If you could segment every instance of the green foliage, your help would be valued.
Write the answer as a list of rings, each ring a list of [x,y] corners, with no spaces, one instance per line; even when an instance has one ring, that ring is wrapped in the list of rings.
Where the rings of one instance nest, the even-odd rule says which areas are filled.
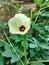
[[[5,27],[4,23],[0,20],[0,27],[4,29]]]
[[[16,4],[16,8],[18,11],[20,7],[19,6],[19,2],[17,0]]]
[[[21,41],[21,44],[23,48],[24,46],[24,41]],[[28,43],[27,41],[26,48],[27,50],[28,48]]]
[[[0,54],[0,65],[4,65],[4,59]]]
[[[49,33],[49,26],[45,26],[45,31],[46,29]]]
[[[45,2],[41,5],[45,6],[43,5],[49,5],[49,0],[45,0]]]
[[[30,48],[34,48],[39,47],[35,44],[30,43],[29,46]]]
[[[49,17],[49,12],[45,12],[40,15],[43,16]]]
[[[4,46],[5,44],[4,43],[0,41],[0,47]]]
[[[5,50],[2,54],[2,56],[9,57],[11,57],[11,63],[12,63],[16,62],[20,60],[13,51],[11,47],[9,45],[5,45]],[[23,56],[19,54],[17,54],[21,57],[20,58]]]
[[[16,41],[14,42],[16,43],[20,42],[23,38],[22,36],[14,35],[13,36],[12,34],[11,39]]]
[[[34,1],[37,5],[41,7],[42,6],[49,5],[49,0],[44,0],[46,1],[42,0],[34,0]],[[43,1],[44,1],[44,2],[43,3]]]
[[[34,0],[35,3],[40,6],[42,5],[43,0]]]
[[[20,61],[18,61],[16,65],[22,65]]]

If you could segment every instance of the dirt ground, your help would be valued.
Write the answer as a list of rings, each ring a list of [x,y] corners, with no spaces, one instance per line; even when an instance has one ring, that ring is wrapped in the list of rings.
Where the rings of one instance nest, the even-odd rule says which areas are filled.
[[[16,12],[17,14],[17,11],[11,7],[7,5],[5,5],[2,3],[0,3],[0,18],[2,21],[7,22],[11,17],[15,15]],[[26,0],[24,1],[19,1],[20,7],[23,7],[22,13],[26,13],[31,9],[36,7],[36,6],[32,1],[28,0],[29,1]],[[16,1],[12,3],[13,4],[17,3],[16,2]]]

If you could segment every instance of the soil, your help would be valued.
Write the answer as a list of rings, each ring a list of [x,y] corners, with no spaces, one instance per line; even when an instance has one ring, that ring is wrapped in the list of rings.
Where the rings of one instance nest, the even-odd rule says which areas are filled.
[[[16,14],[14,13],[17,13],[17,11],[13,8],[7,5],[3,5],[3,3],[1,4],[0,2],[0,19],[5,22],[6,22],[12,17]],[[24,1],[19,1],[20,5],[20,7],[23,7],[22,11],[20,12],[25,13],[26,13],[33,8],[36,8],[36,4],[34,4],[31,0],[30,2],[26,1],[28,2]],[[16,1],[13,3],[11,4],[16,4]]]

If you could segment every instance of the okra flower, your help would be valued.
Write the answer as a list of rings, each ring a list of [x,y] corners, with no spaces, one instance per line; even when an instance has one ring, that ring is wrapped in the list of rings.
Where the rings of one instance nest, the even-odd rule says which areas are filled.
[[[23,35],[27,33],[30,28],[31,22],[30,18],[24,15],[25,14],[18,13],[20,14],[17,14],[9,20],[8,24],[9,26],[9,31],[13,34],[19,34]]]

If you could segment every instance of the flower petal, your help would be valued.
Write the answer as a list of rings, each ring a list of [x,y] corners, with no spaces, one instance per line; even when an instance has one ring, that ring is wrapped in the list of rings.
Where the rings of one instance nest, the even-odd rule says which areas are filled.
[[[12,34],[22,34],[23,35],[27,33],[30,28],[31,22],[30,18],[26,17],[24,14],[18,13],[20,14],[16,14],[13,18],[11,18],[8,23],[10,29],[9,29]],[[19,28],[23,25],[25,28],[25,30],[23,32],[19,30],[21,29]]]

